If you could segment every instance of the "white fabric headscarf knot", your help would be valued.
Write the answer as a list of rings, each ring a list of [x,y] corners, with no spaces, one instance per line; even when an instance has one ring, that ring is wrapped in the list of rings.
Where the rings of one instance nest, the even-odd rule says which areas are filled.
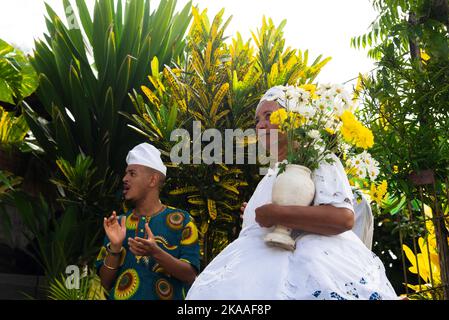
[[[128,154],[126,160],[127,164],[130,165],[136,164],[145,166],[156,170],[160,172],[166,177],[166,172],[167,168],[163,163],[160,156],[161,152],[156,148],[152,145],[148,143],[142,143],[133,148]]]
[[[288,105],[290,108],[297,105],[295,98],[295,94],[290,94],[291,91],[294,90],[294,86],[285,86],[280,85],[269,88],[266,92],[261,99],[259,103],[256,108],[256,115],[259,109],[259,108],[264,101],[275,101],[283,108],[287,108]]]

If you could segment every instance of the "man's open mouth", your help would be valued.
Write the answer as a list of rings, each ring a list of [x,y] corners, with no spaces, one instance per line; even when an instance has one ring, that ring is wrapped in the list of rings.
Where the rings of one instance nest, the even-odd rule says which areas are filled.
[[[130,187],[129,185],[124,185],[123,190],[123,194],[125,194],[129,191]]]

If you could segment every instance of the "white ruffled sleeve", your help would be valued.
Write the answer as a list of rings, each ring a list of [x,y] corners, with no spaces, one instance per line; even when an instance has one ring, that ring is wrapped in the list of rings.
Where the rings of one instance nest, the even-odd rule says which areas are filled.
[[[316,189],[313,204],[314,206],[323,205],[332,205],[339,208],[347,208],[354,212],[352,198],[353,200],[353,194],[345,171],[339,159],[332,153],[332,158],[335,162],[331,164],[323,161],[317,169],[313,172],[312,176]]]

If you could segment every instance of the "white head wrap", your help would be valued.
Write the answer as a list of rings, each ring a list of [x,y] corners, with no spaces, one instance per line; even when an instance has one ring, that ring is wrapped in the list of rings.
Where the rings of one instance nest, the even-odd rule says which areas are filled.
[[[279,85],[270,88],[267,91],[263,96],[260,101],[256,108],[256,115],[257,113],[259,108],[264,101],[276,101],[281,107],[286,108],[287,108],[287,102],[291,101],[287,101],[285,92],[290,88],[288,87]]]
[[[126,160],[128,165],[136,164],[145,166],[156,170],[160,172],[166,177],[166,172],[167,168],[163,163],[160,156],[161,152],[156,148],[152,145],[148,143],[142,143],[133,148],[128,154]]]

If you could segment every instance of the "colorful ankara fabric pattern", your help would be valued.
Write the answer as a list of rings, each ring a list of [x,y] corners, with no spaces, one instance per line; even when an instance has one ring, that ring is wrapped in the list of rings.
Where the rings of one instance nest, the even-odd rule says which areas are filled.
[[[127,234],[123,246],[126,251],[124,263],[118,271],[117,279],[109,293],[109,299],[122,300],[182,300],[186,296],[189,286],[177,279],[168,275],[162,267],[151,257],[137,257],[129,250],[127,241],[128,237],[145,237],[145,224],[147,220],[157,243],[162,249],[176,258],[189,263],[198,271],[200,262],[199,257],[198,231],[190,215],[185,211],[167,206],[165,210],[149,218],[136,216],[131,209],[126,215]],[[110,240],[106,237],[96,262],[97,272],[101,268],[106,252],[106,246]],[[121,217],[118,217],[119,222]]]

